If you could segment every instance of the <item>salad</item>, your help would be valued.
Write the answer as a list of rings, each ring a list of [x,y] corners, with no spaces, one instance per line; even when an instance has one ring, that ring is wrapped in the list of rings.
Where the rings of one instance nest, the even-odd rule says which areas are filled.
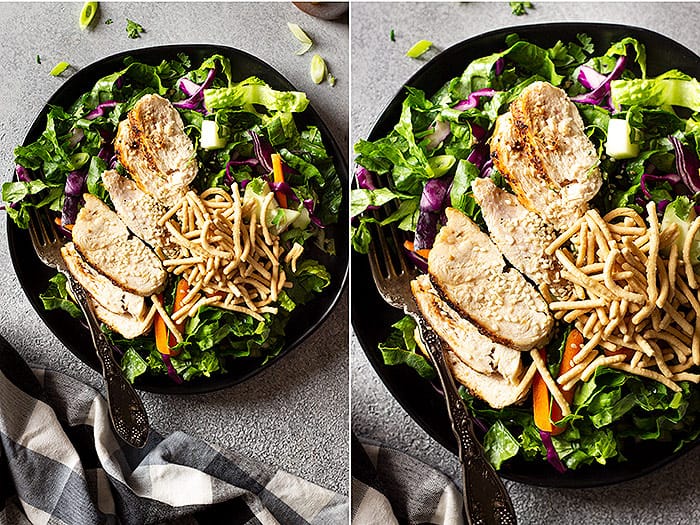
[[[169,375],[176,383],[223,372],[238,360],[251,360],[263,364],[277,355],[285,344],[285,326],[292,312],[329,286],[330,272],[309,253],[335,255],[334,240],[326,236],[326,226],[336,223],[342,196],[342,185],[316,126],[298,127],[295,119],[310,103],[303,92],[277,91],[256,76],[234,82],[236,64],[218,53],[196,62],[182,52],[175,58],[153,65],[125,57],[123,68],[101,78],[69,107],[49,107],[44,132],[33,142],[15,149],[16,181],[3,183],[2,196],[9,216],[19,228],[28,228],[31,208],[47,208],[68,242],[63,255],[71,271],[90,292],[104,331],[121,354],[121,366],[130,382],[142,374]],[[155,286],[134,285],[128,264],[116,269],[108,257],[93,248],[98,244],[109,245],[110,234],[118,246],[137,243],[126,252],[141,254],[139,269],[152,265]],[[58,272],[40,297],[46,310],[62,309],[75,318],[82,315],[67,291],[66,278]],[[114,286],[124,311],[116,311],[97,292]],[[198,283],[193,271],[198,267],[212,275],[200,275]],[[265,274],[269,291],[255,280]],[[127,313],[124,297],[137,306]],[[171,173],[190,173],[184,181]],[[131,333],[136,318],[140,329]],[[123,322],[130,312],[135,317]]]
[[[422,314],[448,345],[448,357],[462,396],[481,428],[486,454],[497,469],[513,458],[548,462],[560,472],[594,463],[621,462],[636,443],[647,441],[673,442],[676,451],[700,436],[700,380],[696,320],[698,245],[697,196],[700,189],[700,83],[675,68],[653,78],[647,75],[645,46],[631,36],[602,49],[595,49],[588,34],[544,48],[510,34],[501,51],[472,61],[463,72],[432,95],[408,86],[399,121],[385,137],[356,143],[356,184],[351,193],[352,245],[358,253],[368,253],[372,228],[393,225],[407,233],[403,252],[424,274],[411,284]],[[526,344],[517,329],[498,317],[498,307],[489,304],[489,287],[504,277],[495,275],[471,310],[466,297],[490,278],[491,266],[529,277],[516,291],[536,308],[544,298],[546,321],[523,325],[538,337],[546,333],[548,343]],[[387,365],[407,364],[428,380],[435,376],[411,317],[406,316],[387,329],[387,340],[378,347]],[[553,176],[544,189],[541,180],[521,173],[553,175],[552,149],[558,140],[578,146],[567,150],[570,172],[580,168],[577,193],[565,197],[568,187]],[[536,273],[516,259],[526,242],[541,243],[541,255],[553,258],[555,279],[540,287]],[[486,341],[489,359],[500,358],[499,366],[484,372],[472,348],[457,348],[467,331],[471,341]],[[465,238],[478,247],[480,266],[449,264],[462,256]],[[549,143],[539,135],[528,139],[534,120],[544,114],[541,123],[558,129]],[[570,215],[549,213],[560,208],[545,200],[538,208],[536,191],[528,194],[527,185],[569,207]],[[499,226],[509,221],[525,235],[499,242]],[[679,335],[671,344],[654,338],[668,329]],[[454,280],[455,272],[462,272],[473,286]],[[676,321],[663,317],[679,304]],[[580,157],[589,147],[592,161],[587,164]],[[581,138],[570,131],[581,120]],[[501,206],[494,213],[493,195]],[[439,314],[429,319],[430,307]],[[675,298],[667,301],[670,287]],[[382,206],[387,213],[373,213]]]

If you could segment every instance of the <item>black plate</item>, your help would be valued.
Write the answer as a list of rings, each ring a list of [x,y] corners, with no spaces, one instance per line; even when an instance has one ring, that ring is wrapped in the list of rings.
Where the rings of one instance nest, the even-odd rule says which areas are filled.
[[[407,81],[406,85],[424,90],[428,95],[436,92],[444,83],[461,74],[471,60],[503,50],[505,37],[516,32],[525,40],[550,48],[557,40],[574,41],[577,33],[586,33],[592,37],[596,52],[604,52],[611,43],[627,36],[635,37],[646,45],[648,69],[648,76],[654,76],[672,68],[677,68],[696,78],[700,77],[700,58],[688,49],[666,37],[651,31],[621,25],[574,23],[555,23],[513,27],[497,30],[466,40],[447,49],[423,67]],[[431,436],[446,448],[456,454],[457,450],[443,399],[430,382],[422,380],[413,370],[405,366],[385,366],[376,345],[387,338],[390,325],[402,317],[402,312],[387,305],[376,291],[366,257],[353,252],[351,259],[352,324],[362,347],[372,365],[390,392],[414,420]],[[697,445],[700,440],[696,441],[673,454],[673,444],[657,442],[643,443],[624,451],[628,462],[583,467],[560,475],[546,463],[530,463],[514,458],[503,465],[500,474],[507,479],[534,485],[561,487],[591,487],[621,482],[646,474],[679,457]],[[405,92],[403,87],[385,109],[370,133],[369,140],[375,140],[387,134],[399,119]]]
[[[194,44],[159,46],[125,52],[108,57],[83,68],[68,79],[49,100],[32,125],[24,141],[25,145],[35,140],[45,128],[48,105],[70,106],[80,94],[92,87],[98,79],[123,68],[123,59],[128,56],[143,62],[155,65],[166,59],[175,59],[178,53],[186,53],[195,65],[204,58],[217,53],[231,59],[234,80],[239,81],[250,76],[257,76],[277,90],[295,90],[294,86],[272,67],[252,55],[230,47]],[[7,231],[10,254],[19,282],[37,313],[59,340],[84,362],[95,370],[101,370],[91,344],[89,333],[81,321],[69,317],[64,311],[44,311],[39,295],[46,289],[48,280],[56,273],[41,263],[35,254],[27,230],[21,230],[8,220]],[[325,264],[331,275],[331,284],[314,300],[293,312],[287,327],[287,342],[277,358],[269,362],[274,363],[293,348],[297,346],[321,324],[338,300],[347,276],[348,253],[346,240],[348,233],[347,220],[348,207],[347,189],[343,197],[338,224],[327,227],[327,236],[336,239],[337,256],[331,257],[319,250],[308,250],[309,256]],[[138,378],[134,386],[142,390],[164,393],[200,393],[221,389],[246,380],[261,370],[260,359],[239,359],[231,361],[226,374],[216,374],[209,378],[199,378],[177,385],[164,375],[160,377],[145,375]],[[296,120],[300,126],[313,125],[318,127],[328,150],[335,160],[336,169],[344,188],[347,188],[347,169],[346,156],[311,105]]]

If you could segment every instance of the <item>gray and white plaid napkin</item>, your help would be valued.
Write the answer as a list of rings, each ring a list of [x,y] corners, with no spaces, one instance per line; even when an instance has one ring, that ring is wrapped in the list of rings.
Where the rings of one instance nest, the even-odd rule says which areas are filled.
[[[176,523],[187,524],[334,525],[348,523],[348,498],[279,470],[263,466],[234,453],[223,450],[178,431],[164,438],[153,431],[145,448],[138,450],[122,445],[112,432],[105,400],[96,390],[61,373],[43,369],[31,369],[0,336],[0,524],[52,524],[63,525]]]
[[[438,525],[464,525],[461,494],[449,477],[420,461],[404,453],[379,445],[361,442],[353,435],[352,442],[352,509],[351,513],[353,525],[421,525],[425,524]]]

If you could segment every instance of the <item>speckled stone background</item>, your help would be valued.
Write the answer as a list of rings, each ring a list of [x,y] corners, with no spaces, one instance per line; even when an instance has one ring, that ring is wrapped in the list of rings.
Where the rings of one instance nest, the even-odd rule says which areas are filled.
[[[178,43],[213,43],[236,47],[257,56],[276,68],[299,89],[305,91],[343,148],[348,142],[348,21],[330,22],[312,18],[289,3],[126,3],[100,2],[99,18],[91,30],[80,31],[77,24],[82,3],[0,3],[0,33],[2,37],[0,108],[0,163],[3,182],[13,174],[13,148],[21,143],[37,112],[64,80],[48,75],[53,66],[64,59],[78,69],[113,53],[149,46]],[[180,430],[285,470],[347,495],[348,475],[348,341],[347,292],[332,314],[314,335],[298,348],[244,384],[210,394],[186,396],[142,395],[154,428],[163,433]],[[26,299],[15,277],[8,254],[4,212],[0,217],[0,332],[28,361],[61,370],[91,384],[101,384],[100,376],[76,359],[45,327]],[[316,42],[314,51],[322,55],[338,80],[335,87],[313,84],[308,73],[311,53],[299,57],[293,53],[300,45],[285,26],[288,21],[299,23]],[[147,31],[138,39],[128,39],[125,29],[127,17],[140,23]],[[112,25],[103,23],[111,17]]]
[[[464,39],[501,27],[544,22],[578,21],[619,23],[644,27],[669,36],[700,54],[700,39],[697,28],[700,17],[700,3],[654,3],[640,2],[618,3],[553,3],[534,0],[534,9],[519,17],[512,15],[508,3],[371,3],[353,2],[351,9],[352,103],[352,142],[367,136],[375,120],[404,82],[438,52]],[[521,524],[700,524],[700,495],[697,472],[700,467],[700,449],[696,449],[681,460],[641,479],[606,488],[579,490],[562,490],[539,488],[507,482]],[[456,478],[459,471],[458,461],[415,424],[386,390],[353,336],[351,347],[352,403],[352,428],[357,435],[379,441],[417,457]],[[403,54],[411,45],[423,38],[433,41],[435,47],[420,60],[407,59]],[[396,42],[391,42],[389,36],[391,29],[395,30]]]

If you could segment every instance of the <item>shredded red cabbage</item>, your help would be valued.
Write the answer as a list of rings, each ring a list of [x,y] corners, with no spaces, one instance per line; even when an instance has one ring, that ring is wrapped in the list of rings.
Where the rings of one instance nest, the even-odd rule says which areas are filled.
[[[267,173],[272,172],[271,155],[273,153],[272,146],[263,139],[256,133],[250,130],[248,132],[253,142],[254,152],[256,157]]]
[[[429,129],[433,129],[432,134],[428,135],[429,141],[426,146],[427,149],[430,150],[437,148],[450,134],[451,130],[449,122],[441,121],[436,121]]]
[[[315,214],[315,203],[313,199],[304,199],[303,204],[309,213],[309,217],[312,223],[319,228],[324,229],[325,226]]]
[[[428,248],[432,248],[437,232],[437,227],[440,216],[444,210],[446,202],[449,196],[449,187],[452,181],[452,177],[443,177],[435,179],[430,179],[423,188],[419,206],[420,210],[417,222],[414,240],[414,246],[415,250]]]
[[[172,363],[169,356],[164,354],[160,354],[165,365],[167,370],[167,374],[174,383],[179,384],[183,384],[183,379],[179,376]]]
[[[188,97],[187,99],[173,103],[172,105],[176,108],[193,110],[206,113],[206,109],[201,106],[204,96],[203,91],[212,85],[217,70],[213,69],[210,69],[204,83],[200,86],[186,78],[181,78],[178,83],[180,88]]]
[[[547,451],[547,460],[554,469],[562,475],[567,470],[561,461],[554,447],[552,442],[550,433],[545,431],[539,430],[540,435],[543,443]]]
[[[30,182],[33,180],[28,169],[18,164],[15,166],[15,171],[18,181],[25,182]]]
[[[276,193],[280,193],[284,195],[288,198],[295,202],[299,202],[299,199],[289,184],[285,182],[267,182],[271,190]]]
[[[648,189],[648,182],[668,182],[675,190],[677,185],[682,182],[679,174],[668,174],[660,175],[645,173],[641,176],[640,185],[642,192],[647,199],[652,200],[652,196]],[[683,191],[683,187],[677,189],[677,194],[683,194],[688,193]]]
[[[680,140],[670,135],[669,139],[674,147],[676,169],[682,181],[693,194],[700,192],[700,161],[695,153],[688,148],[681,144]]]
[[[231,173],[231,166],[238,166],[247,165],[254,168],[259,165],[259,161],[255,158],[248,158],[250,159],[236,160],[231,160],[226,164],[225,169],[224,183],[230,186],[233,183],[234,179],[233,175]]]
[[[96,118],[104,116],[107,110],[113,109],[119,103],[113,100],[109,100],[99,104],[99,105],[84,117],[88,120],[92,120]]]
[[[481,170],[485,165],[487,161],[490,161],[490,153],[489,146],[483,143],[476,145],[472,151],[468,156],[466,160],[470,162],[474,165]]]
[[[489,88],[485,88],[472,92],[468,97],[468,98],[457,103],[453,108],[462,111],[473,108],[477,107],[479,103],[479,99],[482,97],[486,97],[490,98],[494,96],[497,92],[496,90]]]
[[[502,73],[505,68],[505,62],[504,58],[500,57],[502,58],[497,59],[495,63],[494,64],[494,72],[496,76],[498,76]]]
[[[471,123],[471,130],[472,134],[476,140],[480,142],[484,140],[485,139],[487,134],[487,130],[480,126],[476,124]]]
[[[598,105],[610,111],[614,109],[610,101],[610,85],[612,81],[618,79],[626,67],[627,57],[623,55],[618,58],[615,66],[609,75],[603,77],[603,81],[594,87],[592,91],[571,98],[572,101],[587,104]],[[587,69],[584,75],[586,82],[593,86],[590,82],[594,77]],[[579,73],[579,81],[581,81],[581,70]],[[603,76],[599,73],[600,77]]]
[[[493,161],[490,157],[484,164],[482,168],[481,167],[480,177],[485,178],[490,176],[493,169]]]
[[[357,165],[355,171],[355,175],[357,182],[358,188],[363,189],[373,190],[377,189],[376,185],[374,182],[374,175],[368,170],[362,166]]]
[[[82,198],[86,179],[86,171],[84,170],[70,172],[66,180],[64,191],[65,195],[61,216],[61,225],[63,226],[75,223],[78,212],[78,207]]]
[[[600,73],[591,67],[585,65],[580,67],[577,79],[582,86],[588,89],[594,89],[601,85],[605,82],[606,76]]]

